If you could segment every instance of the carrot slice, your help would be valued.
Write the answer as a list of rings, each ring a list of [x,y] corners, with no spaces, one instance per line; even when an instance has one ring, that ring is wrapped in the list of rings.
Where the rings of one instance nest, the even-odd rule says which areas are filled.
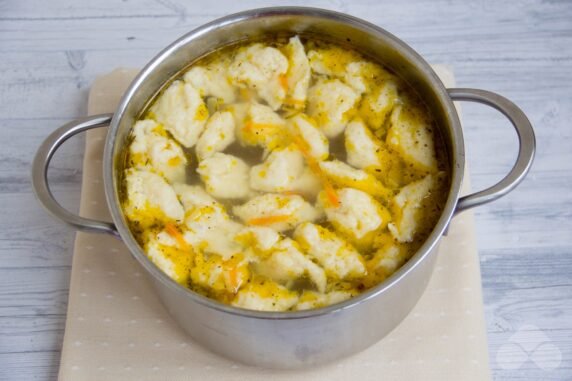
[[[234,294],[237,292],[241,284],[238,277],[238,268],[239,267],[235,266],[229,270],[229,279],[231,290]]]
[[[298,135],[293,135],[294,142],[299,148],[301,152],[305,158],[309,167],[320,179],[323,185],[327,197],[330,204],[335,207],[339,206],[340,202],[339,198],[335,189],[330,181],[321,169],[318,162],[311,156],[310,152],[310,148],[306,142]]]
[[[267,216],[250,219],[248,222],[249,225],[268,225],[281,222],[284,222],[290,219],[290,216],[286,215],[275,215],[273,216]]]
[[[279,78],[280,85],[286,92],[288,89],[288,80],[286,75],[280,75]]]
[[[324,184],[324,189],[326,193],[327,198],[331,205],[336,207],[340,205],[340,201],[337,193],[335,189],[330,182],[326,178],[326,182]]]
[[[171,223],[167,223],[165,226],[165,230],[171,237],[175,238],[177,242],[181,249],[186,250],[190,247],[189,246],[188,244],[185,240],[182,233],[180,231],[175,225]]]

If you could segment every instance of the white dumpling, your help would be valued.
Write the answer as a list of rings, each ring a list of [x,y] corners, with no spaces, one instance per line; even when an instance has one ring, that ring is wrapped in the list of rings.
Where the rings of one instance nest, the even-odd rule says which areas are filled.
[[[350,112],[355,106],[360,96],[350,87],[337,79],[329,80],[320,81],[309,89],[308,96],[308,105],[307,109],[308,115],[316,120],[318,126],[327,137],[334,138],[343,132],[348,122]]]
[[[356,91],[360,95],[369,91],[376,80],[383,76],[389,76],[389,74],[382,69],[380,65],[372,62],[362,61],[357,61],[347,64],[344,75],[344,81]]]
[[[309,278],[316,287],[318,291],[323,292],[325,291],[327,281],[325,273],[323,269],[312,261],[301,252],[296,242],[286,237],[277,243],[274,247],[270,255],[259,263],[255,267],[258,274],[265,276],[281,284],[287,284],[300,278],[305,275]]]
[[[147,170],[140,170],[131,168],[127,170],[125,178],[127,191],[127,198],[128,202],[125,206],[125,211],[127,216],[130,220],[138,222],[145,226],[149,226],[157,219],[167,221],[171,220],[178,221],[182,221],[184,217],[184,212],[183,207],[179,201],[173,188],[168,184],[164,178],[157,174]]]
[[[241,159],[232,155],[224,154],[219,152],[201,161],[197,170],[202,180],[205,184],[207,192],[216,198],[231,199],[240,199],[248,197],[251,193],[249,182],[249,166]]]
[[[304,170],[304,158],[301,152],[294,146],[290,146],[283,149],[279,149],[272,151],[263,163],[252,167],[250,173],[250,187],[255,190],[269,192],[279,192],[292,190],[295,183],[301,176]]]
[[[332,78],[337,78],[343,81],[360,95],[369,92],[373,86],[381,78],[392,76],[378,64],[370,61],[364,61],[362,57],[349,50],[338,47],[328,47],[330,48],[312,50],[308,52],[308,56],[311,68],[314,73]]]
[[[371,129],[378,130],[383,126],[385,121],[390,114],[394,107],[399,101],[396,82],[392,80],[387,80],[375,88],[373,92],[365,95],[361,104],[360,112],[366,122]]]
[[[393,195],[391,191],[386,188],[383,184],[372,175],[362,170],[354,168],[344,162],[337,160],[330,161],[324,161],[319,163],[322,172],[335,184],[342,187],[349,187],[361,190],[369,194],[379,197],[387,199]]]
[[[286,311],[293,307],[298,302],[298,294],[294,291],[290,291],[285,287],[267,279],[263,279],[249,282],[245,287],[241,288],[231,303],[233,306],[252,310],[267,311]]]
[[[254,226],[266,226],[279,231],[285,231],[293,228],[299,224],[306,221],[316,221],[322,214],[300,196],[296,195],[285,195],[268,193],[253,198],[244,204],[233,208],[233,213],[246,224]]]
[[[186,212],[190,211],[198,207],[200,207],[217,204],[217,201],[205,191],[203,187],[199,185],[178,184],[174,184],[173,187],[176,193]]]
[[[156,121],[164,126],[166,130],[170,132],[177,141],[187,148],[193,147],[203,130],[206,121],[208,117],[208,110],[198,90],[192,86],[181,81],[175,81],[160,95],[154,104],[150,109],[151,114]]]
[[[388,132],[386,140],[388,145],[400,154],[405,161],[420,170],[432,172],[437,171],[437,162],[436,155],[432,133],[432,127],[429,121],[423,115],[420,111],[410,107],[406,108],[399,106],[394,109],[391,115],[391,127]]]
[[[318,196],[319,204],[324,208],[327,218],[337,230],[349,236],[355,241],[359,241],[365,238],[369,234],[374,232],[386,226],[390,217],[389,212],[370,195],[362,191],[351,188],[344,188],[336,190],[340,203],[338,206],[333,206],[328,202],[324,193],[322,193]]]
[[[380,143],[373,135],[366,125],[359,119],[354,119],[347,125],[345,132],[345,145],[347,156],[347,162],[354,167],[363,169],[372,167],[376,167],[380,165],[380,158],[378,154]]]
[[[185,181],[186,177],[186,169],[187,159],[181,147],[163,132],[161,126],[152,120],[147,119],[137,122],[134,126],[132,132],[133,136],[133,140],[129,147],[130,161],[133,165],[139,168],[143,168],[149,165],[159,174],[166,178],[171,183],[181,183]]]
[[[256,43],[242,49],[237,53],[233,62],[229,68],[229,74],[233,83],[239,86],[245,86],[257,92],[260,99],[264,101],[274,110],[280,108],[285,98],[287,84],[285,75],[288,69],[288,60],[278,49],[258,43]]]
[[[355,248],[334,233],[323,227],[310,223],[303,223],[297,227],[294,233],[294,239],[298,242],[307,254],[313,258],[325,269],[327,276],[337,279],[354,279],[365,275],[366,271],[364,260]]]
[[[235,294],[246,285],[250,276],[249,265],[248,261],[239,253],[228,258],[224,258],[219,255],[213,253],[204,255],[206,254],[202,251],[195,252],[194,265],[190,272],[191,283],[195,286],[199,286],[216,294],[230,295]]]
[[[428,196],[435,183],[433,175],[428,175],[421,180],[409,184],[402,188],[398,194],[392,199],[392,208],[397,211],[395,221],[389,224],[388,228],[395,239],[401,242],[411,242],[414,238],[418,223],[416,216],[417,211],[423,199]]]
[[[148,234],[144,247],[149,259],[166,274],[172,279],[181,284],[186,285],[189,278],[190,270],[192,266],[193,257],[193,253],[190,247],[181,247],[181,243],[174,237],[165,230],[155,233]]]
[[[304,290],[304,291],[300,297],[297,304],[294,309],[297,310],[305,310],[324,307],[342,302],[358,294],[359,292],[355,290],[353,291],[331,291],[326,293],[322,293],[308,290]]]
[[[319,176],[311,169],[307,166],[306,166],[299,177],[291,184],[291,192],[303,195],[307,198],[311,199],[315,198],[322,188],[323,187],[323,183]]]
[[[235,101],[236,95],[236,90],[230,82],[228,78],[228,67],[230,63],[223,59],[222,61],[206,65],[207,66],[193,66],[184,76],[184,81],[190,84],[199,91],[202,97],[212,96],[225,103],[231,103]]]
[[[256,103],[246,105],[242,104],[232,105],[232,112],[235,117],[236,125],[236,133],[238,140],[242,145],[249,146],[258,146],[263,148],[267,151],[283,146],[288,137],[288,133],[285,120],[268,106]]]
[[[185,224],[188,230],[184,232],[184,239],[194,247],[200,247],[202,252],[221,256],[224,260],[242,252],[242,247],[233,238],[244,226],[232,220],[220,203],[217,203],[209,205],[196,207],[188,212],[185,220]]]
[[[196,147],[196,153],[199,160],[212,156],[214,153],[223,151],[235,141],[235,125],[234,118],[231,112],[226,111],[224,112],[216,112],[207,121],[204,131],[197,142]]]
[[[307,150],[307,154],[314,159],[319,161],[327,159],[329,152],[329,142],[327,138],[316,125],[314,120],[313,120],[304,114],[297,114],[297,115],[287,120],[295,141],[298,145],[302,145],[301,149]],[[296,141],[299,138],[301,142]]]
[[[344,51],[336,47],[333,47],[329,49],[320,49],[310,50],[307,55],[311,69],[315,74],[324,75],[330,77],[335,77],[342,78],[345,72],[346,65],[351,61],[353,57],[349,51]]]
[[[404,250],[396,244],[391,244],[383,247],[377,250],[374,254],[372,259],[368,262],[368,266],[375,271],[380,271],[386,276],[388,276],[395,272],[397,269],[403,265],[407,258],[404,254]]]
[[[287,96],[284,103],[295,108],[303,108],[305,104],[311,77],[311,72],[309,62],[305,52],[304,47],[298,36],[296,36],[291,38],[285,48],[286,54],[288,58],[289,64],[288,70],[286,75],[287,83]]]
[[[241,229],[234,237],[235,241],[241,244],[245,250],[252,249],[255,254],[267,254],[281,238],[279,233],[270,228],[262,226],[249,226]]]

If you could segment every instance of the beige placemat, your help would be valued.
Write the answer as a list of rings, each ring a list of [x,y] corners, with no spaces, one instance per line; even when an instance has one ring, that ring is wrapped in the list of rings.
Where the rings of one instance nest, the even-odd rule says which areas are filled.
[[[299,371],[279,371],[247,367],[212,354],[191,340],[166,313],[139,265],[120,241],[109,236],[78,233],[75,242],[67,319],[59,374],[61,380],[331,380],[485,380],[490,378],[481,289],[480,273],[472,212],[467,212],[454,219],[448,234],[443,240],[435,271],[427,290],[411,314],[386,338],[363,352],[333,364]],[[101,158],[106,129],[88,131],[83,171],[81,214],[87,217],[110,220],[103,191]],[[137,71],[131,70],[117,70],[96,80],[90,93],[88,110],[90,114],[113,112],[122,93]],[[450,71],[439,65],[436,69],[447,85],[452,86],[454,79]]]

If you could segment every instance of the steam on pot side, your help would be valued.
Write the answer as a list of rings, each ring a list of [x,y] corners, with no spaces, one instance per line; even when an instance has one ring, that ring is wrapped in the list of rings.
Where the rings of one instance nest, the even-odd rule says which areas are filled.
[[[408,85],[378,63],[347,47],[294,37],[225,48],[198,61],[160,93],[132,128],[124,176],[125,197],[122,207],[132,231],[149,258],[173,280],[201,294],[227,304],[248,309],[272,311],[303,310],[326,306],[346,300],[380,283],[405,263],[416,251],[434,227],[445,202],[449,181],[449,170],[438,131],[430,111]]]

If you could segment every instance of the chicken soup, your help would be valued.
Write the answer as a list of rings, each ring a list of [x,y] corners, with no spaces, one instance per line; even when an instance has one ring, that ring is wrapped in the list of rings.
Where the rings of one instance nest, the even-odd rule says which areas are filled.
[[[215,300],[241,308],[268,311],[306,310],[344,301],[380,283],[403,265],[418,249],[434,227],[447,198],[450,171],[442,140],[430,111],[411,87],[380,64],[347,47],[297,36],[227,47],[195,62],[157,96],[133,127],[125,154],[125,167],[122,180],[122,207],[131,230],[151,261],[178,283]]]

